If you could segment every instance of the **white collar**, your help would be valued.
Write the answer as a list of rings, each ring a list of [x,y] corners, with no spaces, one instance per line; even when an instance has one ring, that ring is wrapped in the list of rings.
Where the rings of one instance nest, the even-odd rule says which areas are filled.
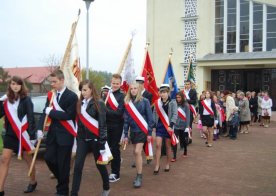
[[[60,94],[60,98],[61,96],[64,92],[66,88],[67,87],[63,87],[62,90],[56,92]]]

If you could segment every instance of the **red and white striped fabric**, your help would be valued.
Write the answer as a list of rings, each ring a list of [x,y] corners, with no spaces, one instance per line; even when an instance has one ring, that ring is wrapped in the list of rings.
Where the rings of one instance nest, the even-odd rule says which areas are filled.
[[[143,117],[139,112],[132,102],[131,100],[129,103],[125,103],[125,107],[128,112],[132,118],[137,124],[142,131],[147,135],[148,135],[148,125],[144,118]]]
[[[193,114],[194,119],[195,118],[197,114],[196,110],[194,105],[190,104],[189,105],[190,110]]]
[[[33,144],[31,143],[29,135],[27,131],[28,127],[28,125],[27,116],[25,115],[22,120],[23,121],[20,121],[17,115],[17,111],[12,105],[9,101],[5,100],[4,105],[5,114],[12,127],[12,128],[16,135],[19,141],[19,146],[18,157],[21,157],[22,147],[28,152],[30,152],[34,150],[35,148]]]
[[[186,114],[181,107],[178,107],[178,116],[184,121],[186,121],[187,120],[186,115]]]
[[[153,145],[153,139],[151,139],[151,140],[146,142],[144,148],[144,149],[146,156],[147,161],[148,160],[152,160],[153,158],[153,148],[152,143]]]
[[[155,107],[158,115],[166,129],[171,138],[171,141],[172,145],[175,145],[180,142],[178,140],[177,138],[174,133],[175,132],[168,131],[169,127],[169,120],[168,116],[164,110],[162,106],[161,98],[159,98],[155,103]]]
[[[211,107],[209,107],[209,106],[204,99],[203,101],[202,99],[201,103],[206,111],[212,116],[214,116],[214,113]]]
[[[107,96],[107,101],[108,103],[112,109],[112,110],[116,111],[117,110],[119,105],[113,93],[112,94],[112,90],[110,90]]]
[[[60,120],[60,123],[65,127],[67,131],[75,137],[77,136],[77,124],[75,121],[75,125],[73,121],[74,120]],[[61,108],[56,100],[56,95],[54,95],[55,97],[53,99],[53,107],[55,110],[64,112],[65,111]]]
[[[84,108],[81,108],[81,113],[79,116],[80,121],[87,127],[89,131],[96,135],[98,138],[99,136],[98,121],[89,115]],[[101,164],[103,165],[108,164],[109,161],[113,159],[113,157],[108,144],[106,141],[105,146],[105,150],[102,152],[100,152],[100,155],[97,160],[97,164]]]

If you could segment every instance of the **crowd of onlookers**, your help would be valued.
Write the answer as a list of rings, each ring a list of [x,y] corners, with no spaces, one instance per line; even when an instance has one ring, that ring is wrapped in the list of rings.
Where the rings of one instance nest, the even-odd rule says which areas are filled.
[[[217,117],[218,120],[217,125],[214,130],[214,135],[213,140],[215,140],[220,136],[218,135],[228,136],[232,139],[236,139],[238,131],[243,134],[248,134],[250,130],[250,126],[257,123],[261,126],[267,128],[269,127],[272,108],[272,100],[269,96],[268,91],[262,91],[258,93],[254,91],[250,91],[244,92],[239,90],[235,93],[226,90],[222,92],[219,91],[215,92],[211,92],[211,98],[214,102],[216,107]],[[199,114],[198,127],[201,133],[201,137],[205,137],[204,133],[202,130],[202,123]],[[202,91],[201,95],[199,97],[198,106],[206,97],[206,91]]]

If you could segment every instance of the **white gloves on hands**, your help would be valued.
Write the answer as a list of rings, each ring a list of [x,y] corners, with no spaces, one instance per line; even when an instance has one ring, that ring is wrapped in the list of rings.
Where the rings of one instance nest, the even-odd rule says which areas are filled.
[[[218,120],[215,120],[215,125],[219,124],[218,123]]]
[[[37,133],[37,139],[42,139],[44,136],[43,132],[40,130],[38,130]]]
[[[37,141],[38,140],[30,140],[31,143],[34,147],[35,145]]]
[[[202,121],[200,120],[198,120],[198,124],[202,125]]]
[[[46,114],[49,115],[50,111],[54,108],[52,107],[47,107],[45,111]]]
[[[191,130],[188,128],[186,128],[184,132],[189,132]]]
[[[4,95],[0,98],[0,101],[5,101],[7,99],[7,95],[6,94]]]

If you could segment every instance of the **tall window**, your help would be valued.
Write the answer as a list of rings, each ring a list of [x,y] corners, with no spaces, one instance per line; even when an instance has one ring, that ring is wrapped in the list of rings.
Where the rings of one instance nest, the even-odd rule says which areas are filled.
[[[249,50],[249,15],[249,2],[244,0],[241,0],[240,3],[240,52],[248,52]]]
[[[253,6],[253,52],[260,51],[262,51],[262,47],[263,25],[263,6],[262,4],[254,3]]]
[[[268,6],[267,9],[267,51],[271,51],[273,48],[276,49],[276,8]]]
[[[223,53],[223,35],[224,31],[223,27],[224,13],[224,1],[222,0],[216,0],[215,5],[215,53]]]
[[[236,51],[236,1],[232,0],[228,0],[227,2],[228,6],[227,11],[228,12],[227,15],[227,53],[235,53]]]

